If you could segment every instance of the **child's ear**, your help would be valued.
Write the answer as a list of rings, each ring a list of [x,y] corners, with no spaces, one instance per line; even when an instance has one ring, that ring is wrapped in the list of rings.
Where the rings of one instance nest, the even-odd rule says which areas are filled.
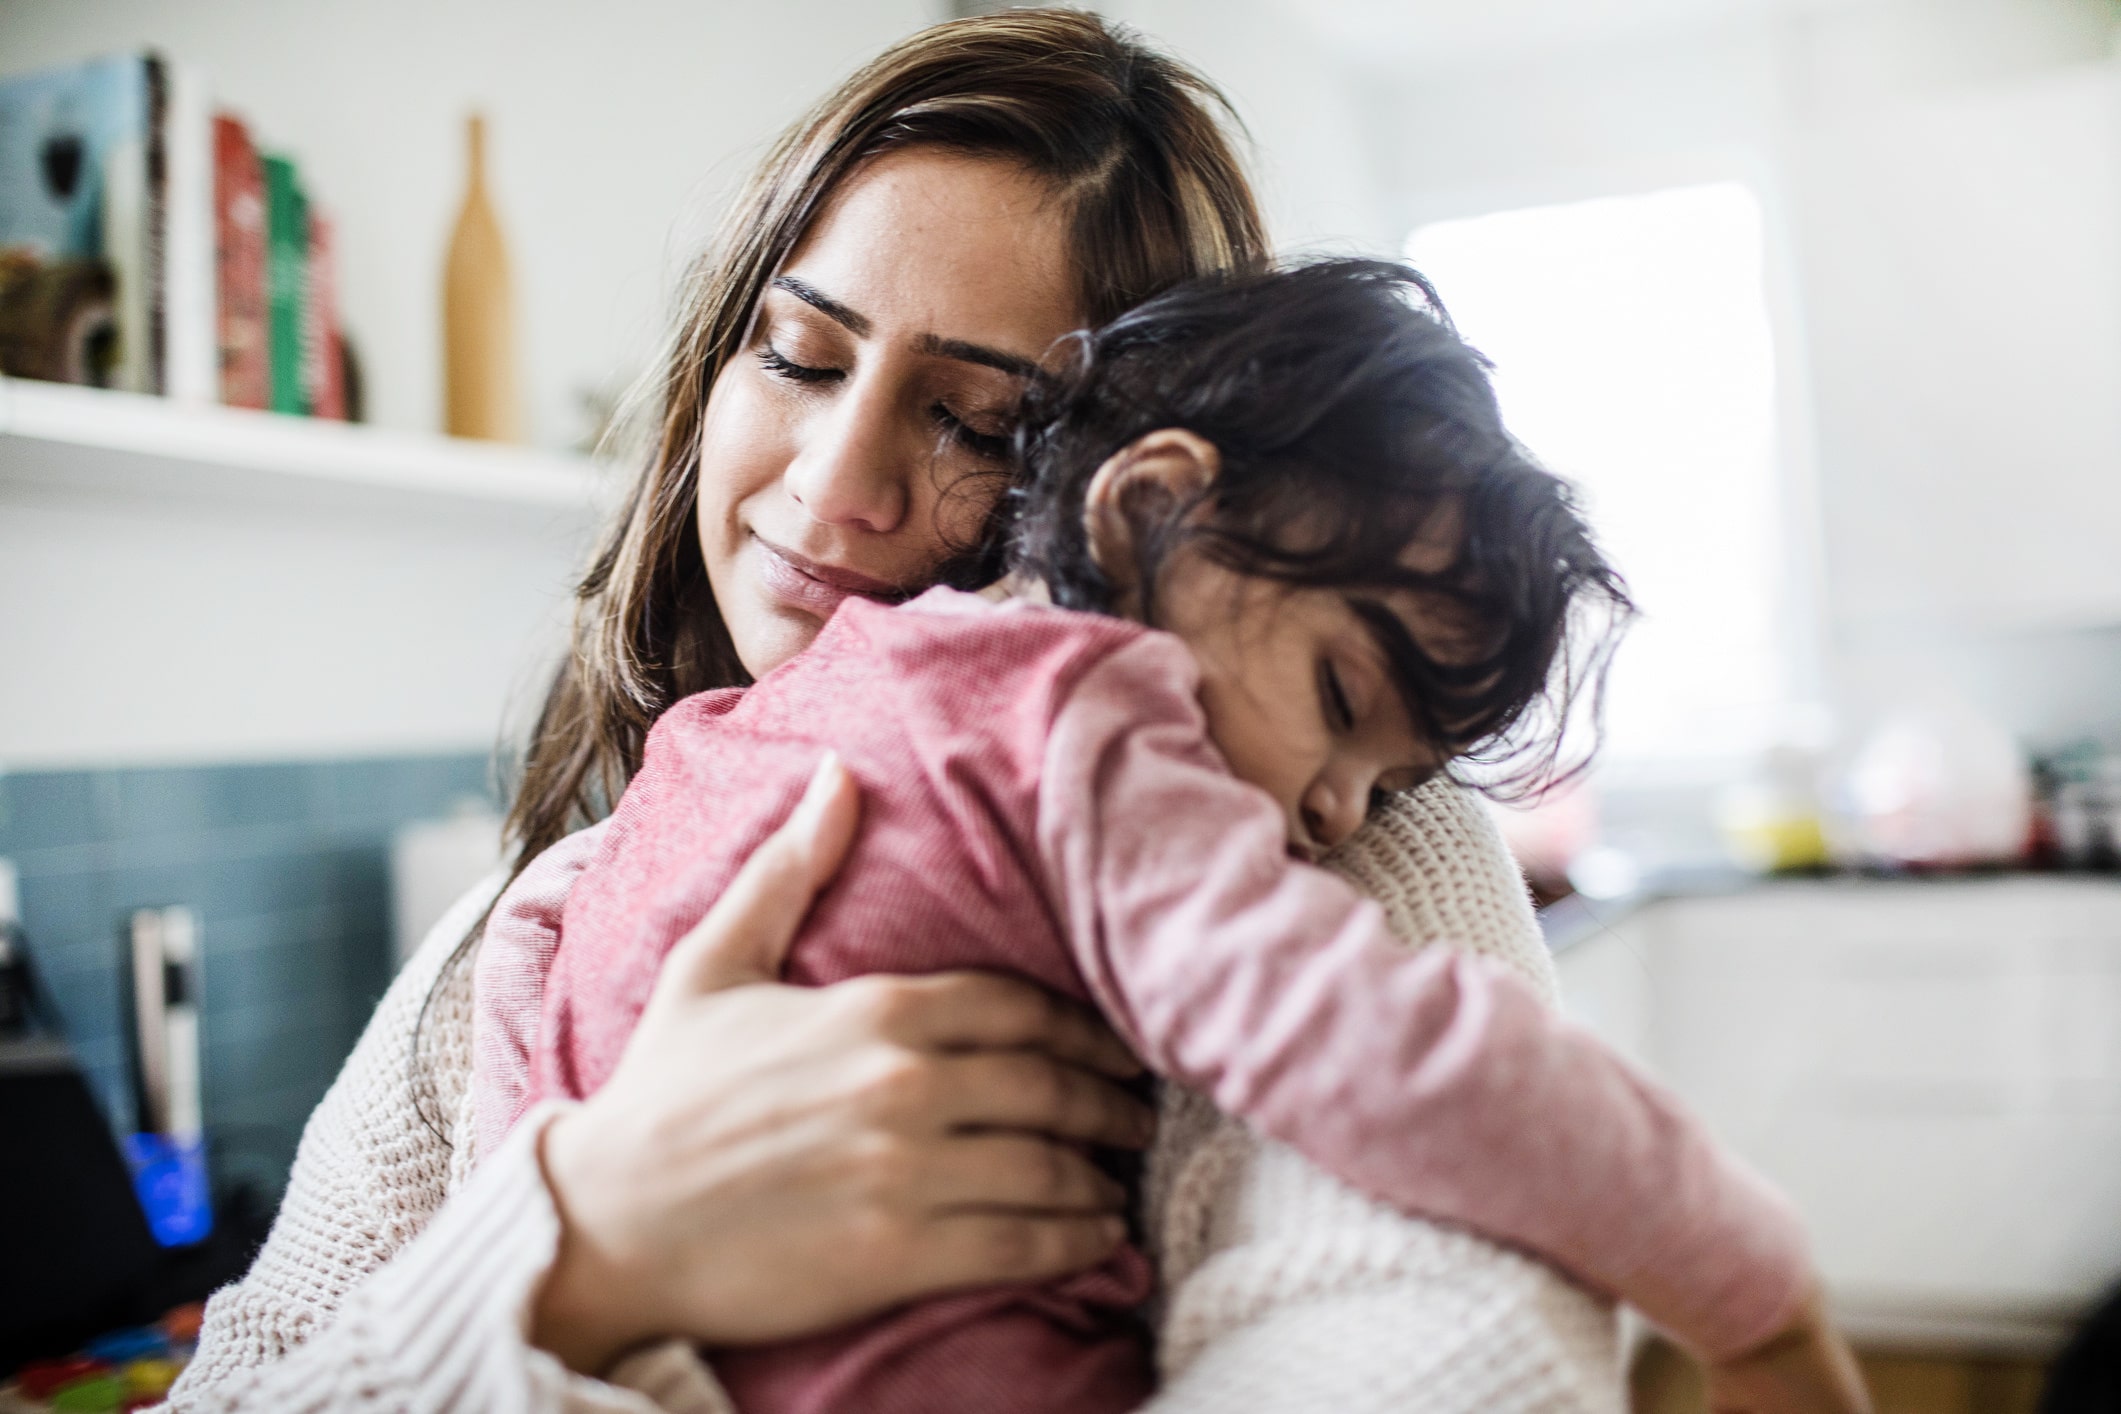
[[[1215,445],[1193,432],[1179,428],[1164,428],[1145,434],[1109,458],[1093,476],[1085,495],[1085,525],[1092,561],[1124,590],[1132,590],[1136,547],[1145,531],[1208,488],[1221,470],[1220,455]]]

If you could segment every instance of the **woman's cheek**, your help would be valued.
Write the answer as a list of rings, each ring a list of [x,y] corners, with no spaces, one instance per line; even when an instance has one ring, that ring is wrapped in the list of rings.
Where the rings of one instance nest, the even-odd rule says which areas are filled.
[[[777,484],[788,460],[785,419],[777,415],[771,398],[739,365],[732,365],[718,378],[702,418],[699,471],[698,510],[701,546],[713,578],[718,560],[725,561],[743,548],[745,506]]]

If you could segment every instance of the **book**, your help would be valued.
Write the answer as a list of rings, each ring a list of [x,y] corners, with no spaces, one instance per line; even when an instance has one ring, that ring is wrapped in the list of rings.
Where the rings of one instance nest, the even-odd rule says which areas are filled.
[[[305,308],[307,301],[309,234],[308,205],[292,160],[270,153],[262,158],[266,203],[267,290],[270,409],[299,415],[308,412],[308,379],[305,373]]]
[[[208,401],[213,395],[211,153],[203,83],[196,74],[154,53],[129,53],[0,80],[0,246],[9,256],[9,345],[44,372],[109,386]],[[104,320],[86,319],[79,299],[103,280],[79,268],[86,262],[106,266],[111,305]],[[38,376],[13,354],[9,370]],[[38,318],[60,321],[40,328],[13,322]]]
[[[238,118],[222,112],[213,119],[215,231],[218,284],[217,333],[220,401],[231,406],[264,409],[270,405],[271,377],[267,307],[266,211],[262,169],[246,126]]]
[[[127,55],[116,61],[138,84],[139,106],[136,124],[112,145],[104,156],[102,202],[102,254],[113,270],[116,288],[117,358],[111,385],[125,391],[160,393],[165,385],[167,346],[165,318],[165,259],[167,155],[167,72],[153,56]]]
[[[197,71],[154,52],[134,52],[0,80],[0,373],[82,382],[180,399],[343,416],[348,403],[336,310],[333,232],[327,223],[315,231],[299,172],[287,158],[261,159],[241,120],[213,113],[207,84]],[[321,292],[311,297],[313,262]]]
[[[215,163],[213,117],[208,86],[198,70],[154,54],[146,61],[160,76],[161,94],[159,148],[164,164],[160,208],[160,257],[156,264],[160,298],[155,305],[161,319],[159,391],[175,399],[203,404],[218,401],[217,266],[215,243]]]
[[[152,236],[145,136],[134,134],[115,144],[105,155],[100,220],[103,259],[112,271],[115,288],[116,346],[109,386],[123,391],[154,392],[150,318],[151,295],[148,274]]]
[[[139,55],[121,55],[0,80],[0,249],[9,253],[11,318],[27,320],[43,315],[64,320],[59,326],[10,328],[9,348],[35,351],[35,362],[47,372],[77,368],[89,383],[142,389],[150,369],[144,276],[148,200],[146,152],[152,126],[148,68]],[[79,292],[107,286],[109,309],[101,321],[85,317]],[[82,275],[82,266],[102,267],[102,278]],[[77,293],[69,298],[53,291],[63,284]],[[64,348],[68,337],[83,341]]]
[[[347,409],[336,304],[337,278],[333,224],[323,212],[312,208],[309,218],[310,243],[305,328],[305,368],[312,416],[345,421]]]

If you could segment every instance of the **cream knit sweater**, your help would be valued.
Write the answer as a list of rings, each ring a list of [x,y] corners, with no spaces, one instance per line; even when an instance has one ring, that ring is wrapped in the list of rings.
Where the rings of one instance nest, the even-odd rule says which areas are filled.
[[[525,1341],[530,1303],[555,1251],[559,1223],[534,1155],[545,1112],[536,1112],[471,1175],[471,969],[449,956],[498,888],[497,878],[456,904],[405,967],[305,1131],[278,1221],[249,1274],[210,1302],[198,1354],[165,1407],[181,1411],[610,1411],[724,1414],[729,1405],[703,1364],[680,1342],[668,1342],[623,1361],[608,1383],[575,1375]],[[1149,1414],[1417,1411],[1428,1414],[1622,1410],[1624,1404],[1612,1310],[1541,1265],[1465,1233],[1385,1209],[1193,1097],[1166,1086],[1162,1128],[1149,1160],[1145,1195],[1149,1241],[1164,1282],[1158,1353],[1165,1383]],[[1415,946],[1443,940],[1514,963],[1552,995],[1554,976],[1515,869],[1479,802],[1438,781],[1382,809],[1328,864],[1384,904],[1395,931]]]

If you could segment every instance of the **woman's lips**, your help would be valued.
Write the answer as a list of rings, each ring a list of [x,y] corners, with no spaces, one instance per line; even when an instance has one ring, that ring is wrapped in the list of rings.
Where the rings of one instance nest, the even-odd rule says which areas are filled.
[[[771,543],[755,533],[751,536],[757,548],[760,577],[765,593],[779,604],[828,619],[844,599],[853,595],[892,603],[907,596],[898,586],[853,571],[821,564]]]

